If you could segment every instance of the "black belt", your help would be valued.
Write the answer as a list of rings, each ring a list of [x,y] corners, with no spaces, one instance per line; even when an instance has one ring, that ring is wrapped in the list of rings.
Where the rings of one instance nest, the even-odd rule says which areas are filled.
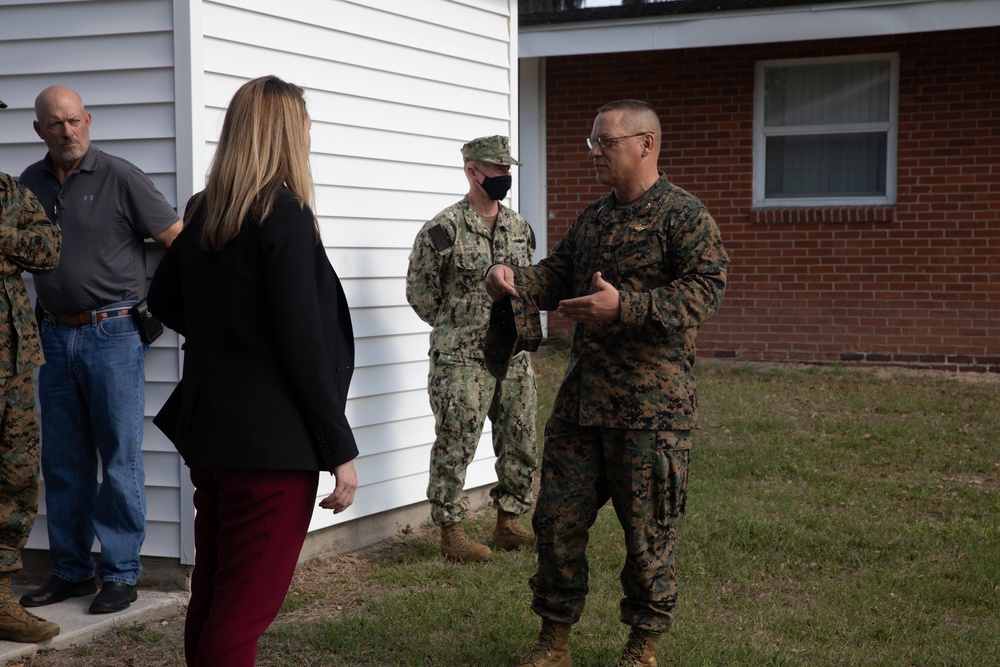
[[[69,315],[58,315],[45,312],[44,317],[48,320],[57,324],[64,325],[74,326],[95,325],[105,319],[130,316],[130,308],[113,308],[104,310],[90,311]]]

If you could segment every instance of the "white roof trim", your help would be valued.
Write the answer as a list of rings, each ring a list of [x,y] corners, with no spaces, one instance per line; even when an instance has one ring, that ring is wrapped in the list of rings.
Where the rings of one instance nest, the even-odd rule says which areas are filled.
[[[1000,25],[1000,3],[996,0],[869,0],[828,4],[808,4],[752,10],[673,15],[644,18],[525,26],[519,30],[519,57],[524,58],[736,45],[914,33],[987,27]]]

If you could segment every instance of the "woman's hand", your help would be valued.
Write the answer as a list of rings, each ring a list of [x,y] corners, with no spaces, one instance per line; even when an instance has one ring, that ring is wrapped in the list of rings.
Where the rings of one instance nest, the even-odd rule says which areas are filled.
[[[352,460],[334,468],[332,472],[336,481],[335,489],[330,495],[320,501],[319,506],[324,509],[330,509],[336,514],[345,510],[353,504],[358,484],[354,461]]]

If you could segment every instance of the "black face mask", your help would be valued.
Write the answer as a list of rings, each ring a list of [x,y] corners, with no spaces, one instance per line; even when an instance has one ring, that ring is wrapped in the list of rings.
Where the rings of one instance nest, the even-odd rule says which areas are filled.
[[[490,177],[484,175],[484,178],[480,185],[491,200],[502,200],[506,196],[512,185],[512,175],[506,175]]]

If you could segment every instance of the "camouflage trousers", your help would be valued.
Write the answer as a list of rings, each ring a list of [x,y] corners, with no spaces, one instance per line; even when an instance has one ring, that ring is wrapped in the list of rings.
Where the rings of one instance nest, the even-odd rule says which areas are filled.
[[[537,467],[537,442],[535,422],[537,405],[535,377],[528,352],[513,356],[506,378],[499,382],[488,372],[481,361],[455,358],[451,355],[432,353],[427,387],[434,416],[436,437],[431,451],[429,484],[427,491],[433,523],[439,526],[449,525],[466,519],[470,503],[464,489],[467,469],[478,447],[486,416],[491,420],[493,448],[496,458],[495,466],[498,482],[489,492],[495,506],[507,512],[523,514],[531,510],[533,475]]]
[[[529,580],[533,595],[532,610],[543,618],[555,622],[572,624],[579,620],[588,590],[587,536],[602,506],[610,499],[624,533],[626,557],[620,578],[624,595],[619,606],[622,623],[654,632],[666,632],[672,625],[677,594],[673,555],[677,528],[682,518],[686,499],[691,438],[689,431],[649,431],[585,427],[552,417],[546,425],[542,464],[541,486],[533,520],[537,541],[538,572]]]
[[[37,513],[39,490],[39,427],[35,409],[33,373],[29,371],[12,377],[0,378],[0,572],[13,572],[21,569],[21,550],[27,541]]]

